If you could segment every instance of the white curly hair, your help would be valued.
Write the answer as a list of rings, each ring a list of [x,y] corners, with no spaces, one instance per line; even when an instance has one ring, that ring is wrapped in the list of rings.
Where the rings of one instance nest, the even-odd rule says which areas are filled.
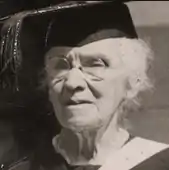
[[[137,96],[141,92],[153,89],[153,84],[152,82],[148,76],[148,71],[150,67],[153,60],[153,53],[148,43],[141,39],[134,39],[122,38],[118,38],[117,41],[119,41],[120,44],[121,58],[125,66],[129,73],[128,76],[128,90],[127,95],[126,97],[127,101],[131,101],[136,104],[139,104]]]

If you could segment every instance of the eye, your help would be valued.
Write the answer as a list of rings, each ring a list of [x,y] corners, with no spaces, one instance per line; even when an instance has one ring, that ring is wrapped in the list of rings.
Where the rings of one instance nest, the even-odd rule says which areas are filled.
[[[48,68],[55,70],[65,70],[70,69],[70,65],[68,60],[65,58],[58,58],[57,57],[50,59],[48,62]]]
[[[65,75],[67,74],[70,68],[70,64],[68,60],[65,58],[54,57],[54,58],[49,59],[46,64],[46,69],[47,73],[49,76],[50,77],[53,79],[62,79],[64,76]]]
[[[70,69],[70,65],[67,59],[65,58],[58,58],[55,62],[55,69],[58,70],[66,69]]]
[[[97,60],[93,60],[91,64],[93,65],[91,66],[98,67],[105,67],[106,66],[104,62],[102,61],[104,60],[98,59]]]
[[[83,64],[83,66],[88,67],[106,67],[107,66],[106,62],[99,58],[93,58],[95,59],[90,59],[86,60]]]

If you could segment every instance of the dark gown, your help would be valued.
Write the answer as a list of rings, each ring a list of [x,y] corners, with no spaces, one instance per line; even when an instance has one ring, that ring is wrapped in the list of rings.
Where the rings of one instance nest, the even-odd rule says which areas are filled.
[[[60,154],[56,154],[52,146],[47,146],[49,147],[42,148],[42,149],[31,154],[30,155],[20,159],[19,161],[12,164],[6,165],[1,165],[1,169],[4,170],[97,170],[101,167],[99,166],[92,166],[94,165],[88,166],[70,166],[64,159]],[[152,156],[139,164],[131,169],[129,170],[169,170],[169,148],[166,149]],[[112,168],[112,170],[117,170],[116,167]]]
[[[56,158],[57,158],[54,164],[48,165],[37,164],[32,160],[28,158],[23,159],[16,163],[7,167],[1,168],[4,170],[98,170],[99,168],[99,166],[72,166],[68,165],[60,155],[57,155]],[[146,160],[141,163],[130,170],[169,170],[169,149],[167,149],[163,151],[159,153],[158,153]],[[114,169],[112,166],[112,170]],[[47,158],[50,159],[52,158]]]

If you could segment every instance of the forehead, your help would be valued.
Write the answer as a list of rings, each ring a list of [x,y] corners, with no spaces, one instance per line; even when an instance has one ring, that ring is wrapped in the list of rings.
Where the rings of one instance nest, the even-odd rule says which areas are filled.
[[[91,43],[89,43],[78,48],[79,49],[83,50],[84,48],[84,50],[87,49],[89,50],[90,49],[94,51],[96,50],[100,50],[99,49],[94,47],[99,47],[103,49],[107,49],[105,50],[109,49],[110,46],[117,46],[118,44],[119,38],[107,38],[109,39],[98,40],[100,41],[95,41]]]
[[[114,38],[108,38],[110,39],[106,39],[97,41],[84,45],[80,47],[53,47],[46,53],[47,58],[51,56],[52,57],[58,57],[56,56],[63,57],[68,57],[74,55],[82,57],[91,57],[97,55],[102,55],[108,58],[113,58],[120,57],[121,53],[122,53],[121,46],[123,40],[122,39]]]
[[[106,39],[93,42],[77,48],[72,49],[71,51],[75,51],[74,52],[83,56],[86,56],[94,54],[103,54],[107,56],[109,56],[109,55],[114,53],[115,54],[119,53],[120,52],[119,45],[118,41],[112,38],[113,39]]]

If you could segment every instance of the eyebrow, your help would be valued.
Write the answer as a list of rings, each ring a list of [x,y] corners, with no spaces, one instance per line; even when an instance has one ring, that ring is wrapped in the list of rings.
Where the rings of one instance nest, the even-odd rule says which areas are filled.
[[[80,54],[79,57],[80,59],[93,58],[98,58],[105,59],[107,61],[111,60],[109,59],[110,58],[105,55],[106,54],[99,53],[93,53],[89,54]]]
[[[53,55],[47,55],[48,60],[49,59],[58,58],[66,58],[66,55],[64,55],[58,54],[60,55],[56,54],[55,55],[51,54]]]
[[[50,51],[49,49],[49,53],[48,51],[45,56],[49,59],[57,57],[60,58],[66,58],[67,54],[71,51],[72,47],[53,47]]]

